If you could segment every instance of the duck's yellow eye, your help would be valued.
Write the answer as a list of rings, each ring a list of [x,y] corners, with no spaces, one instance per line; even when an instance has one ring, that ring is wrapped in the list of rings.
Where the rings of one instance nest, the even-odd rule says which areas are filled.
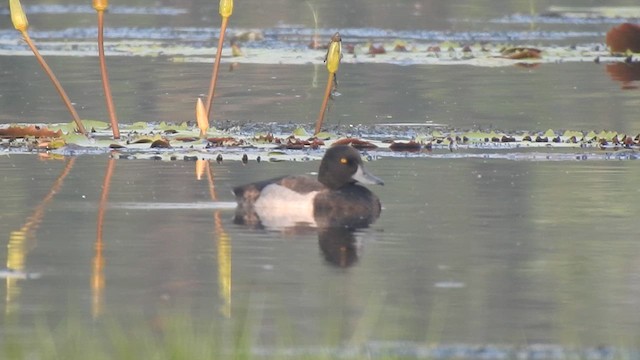
[[[343,157],[343,158],[340,159],[340,163],[344,165],[348,164],[348,159]]]

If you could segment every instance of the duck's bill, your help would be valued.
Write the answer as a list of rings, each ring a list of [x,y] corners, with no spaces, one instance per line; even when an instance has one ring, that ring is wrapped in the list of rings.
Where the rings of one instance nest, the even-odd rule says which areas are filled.
[[[357,170],[355,174],[351,177],[355,180],[363,184],[384,185],[384,181],[381,179],[372,174],[365,168],[361,165],[359,165]]]

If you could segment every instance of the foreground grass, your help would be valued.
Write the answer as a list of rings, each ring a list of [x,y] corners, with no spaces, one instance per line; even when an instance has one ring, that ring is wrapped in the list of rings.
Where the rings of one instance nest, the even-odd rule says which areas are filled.
[[[155,360],[172,359],[214,359],[223,358],[248,359],[250,349],[249,338],[244,336],[244,329],[240,329],[224,332],[216,326],[205,328],[196,328],[188,318],[176,318],[161,320],[156,324],[140,323],[130,327],[114,322],[107,321],[102,323],[86,324],[79,320],[68,320],[54,327],[42,324],[34,326],[33,332],[28,332],[28,336],[11,334],[3,336],[0,340],[0,359],[36,359],[40,360],[59,359],[80,359],[91,360],[114,359],[151,359]]]
[[[116,359],[121,360],[242,359],[399,359],[476,359],[480,360],[517,359],[588,359],[592,360],[639,359],[640,347],[633,341],[623,341],[617,346],[585,346],[557,344],[519,344],[441,343],[433,341],[434,336],[427,336],[432,341],[377,341],[370,338],[370,331],[375,327],[379,305],[369,303],[368,310],[356,327],[346,333],[331,318],[321,325],[323,335],[310,341],[316,345],[301,345],[309,342],[309,333],[299,333],[285,317],[278,317],[275,322],[268,321],[263,323],[259,315],[251,313],[241,314],[234,321],[229,318],[196,317],[186,314],[153,317],[151,320],[143,320],[142,315],[129,316],[126,320],[104,318],[94,321],[76,317],[64,320],[53,326],[43,321],[31,326],[17,323],[10,324],[4,323],[0,331],[0,359],[7,360],[99,360]],[[260,333],[267,323],[268,333]]]

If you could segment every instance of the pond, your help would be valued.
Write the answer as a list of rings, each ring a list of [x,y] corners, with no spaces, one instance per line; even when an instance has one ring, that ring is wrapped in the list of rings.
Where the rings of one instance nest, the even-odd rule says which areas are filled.
[[[33,279],[19,280],[7,278],[4,293],[3,333],[28,337],[33,324],[45,320],[53,324],[66,318],[92,319],[94,325],[113,321],[148,325],[185,311],[198,326],[217,324],[223,334],[244,325],[256,350],[278,352],[286,349],[335,351],[350,347],[380,346],[406,352],[435,344],[516,345],[547,344],[585,348],[609,345],[636,347],[635,331],[640,321],[636,312],[640,273],[635,265],[639,245],[635,240],[639,170],[632,161],[547,162],[465,159],[383,159],[367,163],[367,167],[388,183],[374,189],[383,202],[383,214],[371,227],[343,235],[325,236],[320,230],[286,231],[252,228],[234,224],[230,189],[241,181],[254,181],[293,171],[304,173],[316,170],[317,163],[255,163],[225,162],[211,165],[217,202],[211,201],[207,179],[196,180],[194,162],[161,162],[114,160],[88,156],[66,161],[43,161],[27,154],[0,157],[3,194],[0,222],[8,246],[2,248],[10,266],[17,266]],[[109,161],[114,166],[108,202],[101,208],[101,186]],[[96,228],[102,211],[102,229]],[[55,181],[70,168],[60,183]]]
[[[588,146],[560,147],[550,143],[542,147],[486,145],[405,153],[383,149],[363,151],[366,167],[386,184],[368,187],[381,198],[383,209],[379,220],[363,229],[259,228],[234,222],[233,186],[287,174],[316,173],[323,150],[286,150],[297,161],[257,161],[252,149],[209,149],[202,152],[224,160],[128,160],[107,150],[78,153],[0,150],[0,258],[7,261],[1,276],[0,352],[7,358],[44,357],[46,353],[65,358],[170,358],[262,357],[269,358],[602,358],[638,356],[640,270],[637,266],[639,197],[637,150]],[[514,133],[574,130],[639,135],[636,64],[595,63],[590,55],[579,61],[501,66],[400,64],[382,56],[374,63],[347,61],[340,66],[338,91],[325,117],[329,128],[398,126],[402,139],[439,129]],[[310,3],[238,1],[231,21],[237,29],[259,29],[267,35],[285,29],[292,32],[275,42],[242,45],[245,51],[305,52],[306,42],[290,34],[313,32],[313,10],[319,14],[321,36],[346,27],[363,42],[384,30],[390,31],[373,39],[386,44],[404,36],[420,46],[488,32],[501,41],[517,30],[523,36],[509,41],[517,45],[602,46],[604,32],[620,18],[579,17],[555,22],[544,16],[558,4],[539,1],[465,2],[407,1],[395,3],[372,1]],[[119,42],[152,41],[162,28],[170,38],[148,46],[175,46],[181,39],[173,30],[193,27],[190,33],[200,37],[176,55],[114,55],[107,60],[118,114],[122,123],[193,122],[195,98],[206,93],[211,65],[193,50],[211,44],[217,22],[216,6],[202,2],[158,2],[156,7],[139,0],[128,7],[114,5],[107,19],[118,29],[125,29],[133,17],[138,25],[120,33]],[[218,86],[212,124],[223,129],[311,127],[319,110],[326,74],[319,51],[309,63],[224,62]],[[26,7],[37,40],[51,53],[46,57],[84,119],[107,119],[92,38],[92,8],[76,3]],[[34,59],[21,53],[18,34],[5,23],[0,26],[0,124],[31,123],[48,125],[70,121],[68,113]],[[249,162],[235,161],[235,153],[249,153]],[[56,44],[67,35],[72,48]],[[564,4],[584,13],[578,1]],[[573,31],[579,35],[555,37]]]

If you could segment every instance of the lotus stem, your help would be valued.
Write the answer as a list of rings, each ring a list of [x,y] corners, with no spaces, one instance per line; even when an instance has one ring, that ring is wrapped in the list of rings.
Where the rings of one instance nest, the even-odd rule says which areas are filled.
[[[108,69],[107,71],[104,47],[104,10],[96,7],[98,18],[98,45],[100,66],[103,88],[108,112],[112,129],[114,139],[120,139],[119,127],[112,96],[109,80]]]
[[[317,135],[321,129],[329,99],[336,77],[342,55],[341,50],[341,38],[340,34],[336,32],[332,37],[325,58],[326,66],[329,74],[322,104],[316,123],[314,135]]]
[[[11,18],[14,28],[20,32],[41,66],[47,75],[51,80],[69,111],[78,128],[79,132],[86,136],[87,133],[76,111],[66,93],[57,79],[55,75],[37,49],[27,32],[29,24],[26,15],[23,10],[19,0],[10,0],[9,2]]]
[[[233,0],[220,0],[219,5],[219,13],[222,19],[218,43],[213,68],[212,76],[208,93],[207,99],[206,114],[209,119],[211,116],[211,112],[219,68],[219,66],[224,39],[229,18],[232,14],[233,10]]]
[[[219,66],[226,28],[228,23],[228,17],[222,17],[222,20],[216,54],[214,62],[212,76],[208,93],[207,98],[206,114],[210,117],[217,80],[219,70]]]
[[[32,51],[41,66],[52,82],[57,91],[71,115],[77,127],[78,132],[88,137],[87,131],[81,121],[79,116],[76,110],[72,104],[66,92],[65,92],[57,78],[42,56],[40,54],[35,45],[31,39],[26,31],[22,31],[22,35],[25,41],[28,45]]]
[[[321,127],[324,119],[324,116],[333,87],[334,73],[329,73],[329,74],[322,104],[318,118],[316,122],[315,130],[314,131],[314,135],[317,135],[321,131]]]

